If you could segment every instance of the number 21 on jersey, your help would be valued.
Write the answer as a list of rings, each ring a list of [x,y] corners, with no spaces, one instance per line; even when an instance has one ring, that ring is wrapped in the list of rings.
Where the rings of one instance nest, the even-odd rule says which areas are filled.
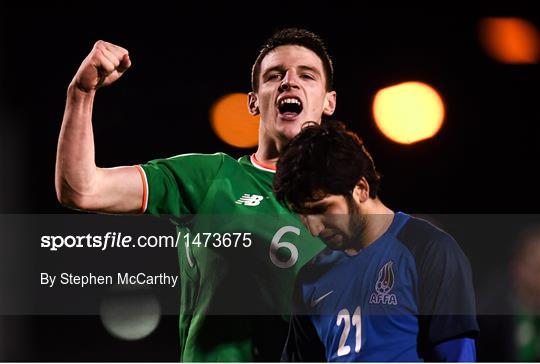
[[[339,345],[337,352],[337,356],[339,357],[347,355],[351,352],[351,347],[346,344],[347,339],[351,330],[351,323],[355,330],[355,345],[354,350],[356,353],[360,353],[362,340],[361,310],[360,306],[357,306],[351,318],[350,312],[345,308],[339,311],[337,317],[336,324],[338,327],[344,324],[344,327],[340,338]]]

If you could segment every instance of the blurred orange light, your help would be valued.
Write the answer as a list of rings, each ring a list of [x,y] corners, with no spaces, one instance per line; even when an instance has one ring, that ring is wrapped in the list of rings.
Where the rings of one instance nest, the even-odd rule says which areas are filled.
[[[218,137],[228,144],[240,148],[250,148],[258,145],[258,138],[259,118],[249,114],[247,107],[247,94],[241,93],[233,93],[222,97],[214,103],[210,112],[211,126]]]
[[[442,99],[438,93],[429,85],[419,82],[407,82],[385,88],[377,92],[374,99],[373,106],[373,113],[376,124],[383,134],[390,139],[396,142],[404,144],[409,144],[432,137],[439,131],[443,123],[445,111]]]
[[[526,64],[539,62],[540,58],[540,34],[533,24],[523,19],[517,18],[484,18],[480,23],[480,40],[489,55],[499,62],[511,64]]]

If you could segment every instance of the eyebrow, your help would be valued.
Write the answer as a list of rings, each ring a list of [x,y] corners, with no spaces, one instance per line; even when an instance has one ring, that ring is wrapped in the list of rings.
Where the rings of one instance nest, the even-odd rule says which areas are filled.
[[[326,202],[316,201],[318,202],[314,202],[314,204],[309,207],[303,206],[293,206],[293,210],[297,213],[302,214],[311,214],[323,212],[328,206],[329,204]]]
[[[305,70],[314,72],[315,73],[320,76],[321,76],[321,74],[317,68],[305,65],[299,65],[298,68],[305,71]]]
[[[276,65],[278,66],[274,66],[266,70],[262,75],[263,77],[270,73],[275,71],[279,71],[281,72],[285,70],[285,68],[281,65]]]
[[[297,66],[297,68],[303,71],[309,71],[313,72],[319,76],[321,76],[321,72],[316,68],[311,66],[305,65],[301,65]],[[275,71],[279,71],[281,72],[285,71],[285,67],[282,65],[276,65],[266,70],[262,75],[263,77],[270,73]]]

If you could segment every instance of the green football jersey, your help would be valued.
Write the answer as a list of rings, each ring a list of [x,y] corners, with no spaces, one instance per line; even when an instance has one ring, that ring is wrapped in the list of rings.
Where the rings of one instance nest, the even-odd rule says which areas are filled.
[[[150,214],[169,214],[174,216],[184,243],[178,246],[179,255],[181,298],[179,329],[180,329],[181,361],[279,361],[287,333],[286,317],[290,311],[294,281],[300,268],[325,247],[320,240],[311,236],[298,218],[275,200],[272,190],[274,171],[261,165],[253,156],[246,156],[236,160],[221,152],[212,155],[190,154],[152,161],[141,166],[146,179],[143,209]]]

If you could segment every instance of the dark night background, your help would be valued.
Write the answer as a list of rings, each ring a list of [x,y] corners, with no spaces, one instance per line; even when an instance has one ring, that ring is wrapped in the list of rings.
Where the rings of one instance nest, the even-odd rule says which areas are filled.
[[[540,115],[538,105],[539,65],[505,65],[488,58],[477,38],[478,22],[484,16],[522,16],[540,28],[540,16],[529,9],[505,9],[429,11],[416,9],[379,8],[281,3],[267,6],[212,8],[211,4],[173,6],[153,2],[144,6],[126,6],[119,3],[85,3],[82,7],[54,5],[31,7],[0,5],[0,155],[2,167],[0,182],[0,210],[4,213],[69,213],[57,203],[54,190],[54,166],[57,139],[63,112],[67,85],[96,40],[102,39],[128,48],[133,66],[117,83],[98,92],[94,112],[96,160],[101,167],[127,165],[188,152],[212,153],[222,151],[236,157],[253,152],[230,147],[214,136],[207,118],[212,103],[225,93],[249,91],[250,70],[259,46],[274,30],[287,26],[305,27],[324,37],[336,63],[335,87],[339,96],[335,118],[344,121],[364,138],[383,176],[382,197],[393,209],[419,214],[499,214],[538,213],[537,151]],[[122,341],[107,335],[96,317],[5,317],[0,338],[0,360],[51,361],[147,361],[178,361],[177,316],[166,316],[151,337],[135,342]],[[383,87],[409,80],[423,81],[438,89],[446,105],[445,123],[437,137],[407,147],[392,142],[380,134],[373,121],[370,108],[375,92]],[[485,235],[485,243],[459,241],[473,264],[489,256],[494,267],[505,260],[511,242]],[[477,287],[486,274],[475,274]]]

